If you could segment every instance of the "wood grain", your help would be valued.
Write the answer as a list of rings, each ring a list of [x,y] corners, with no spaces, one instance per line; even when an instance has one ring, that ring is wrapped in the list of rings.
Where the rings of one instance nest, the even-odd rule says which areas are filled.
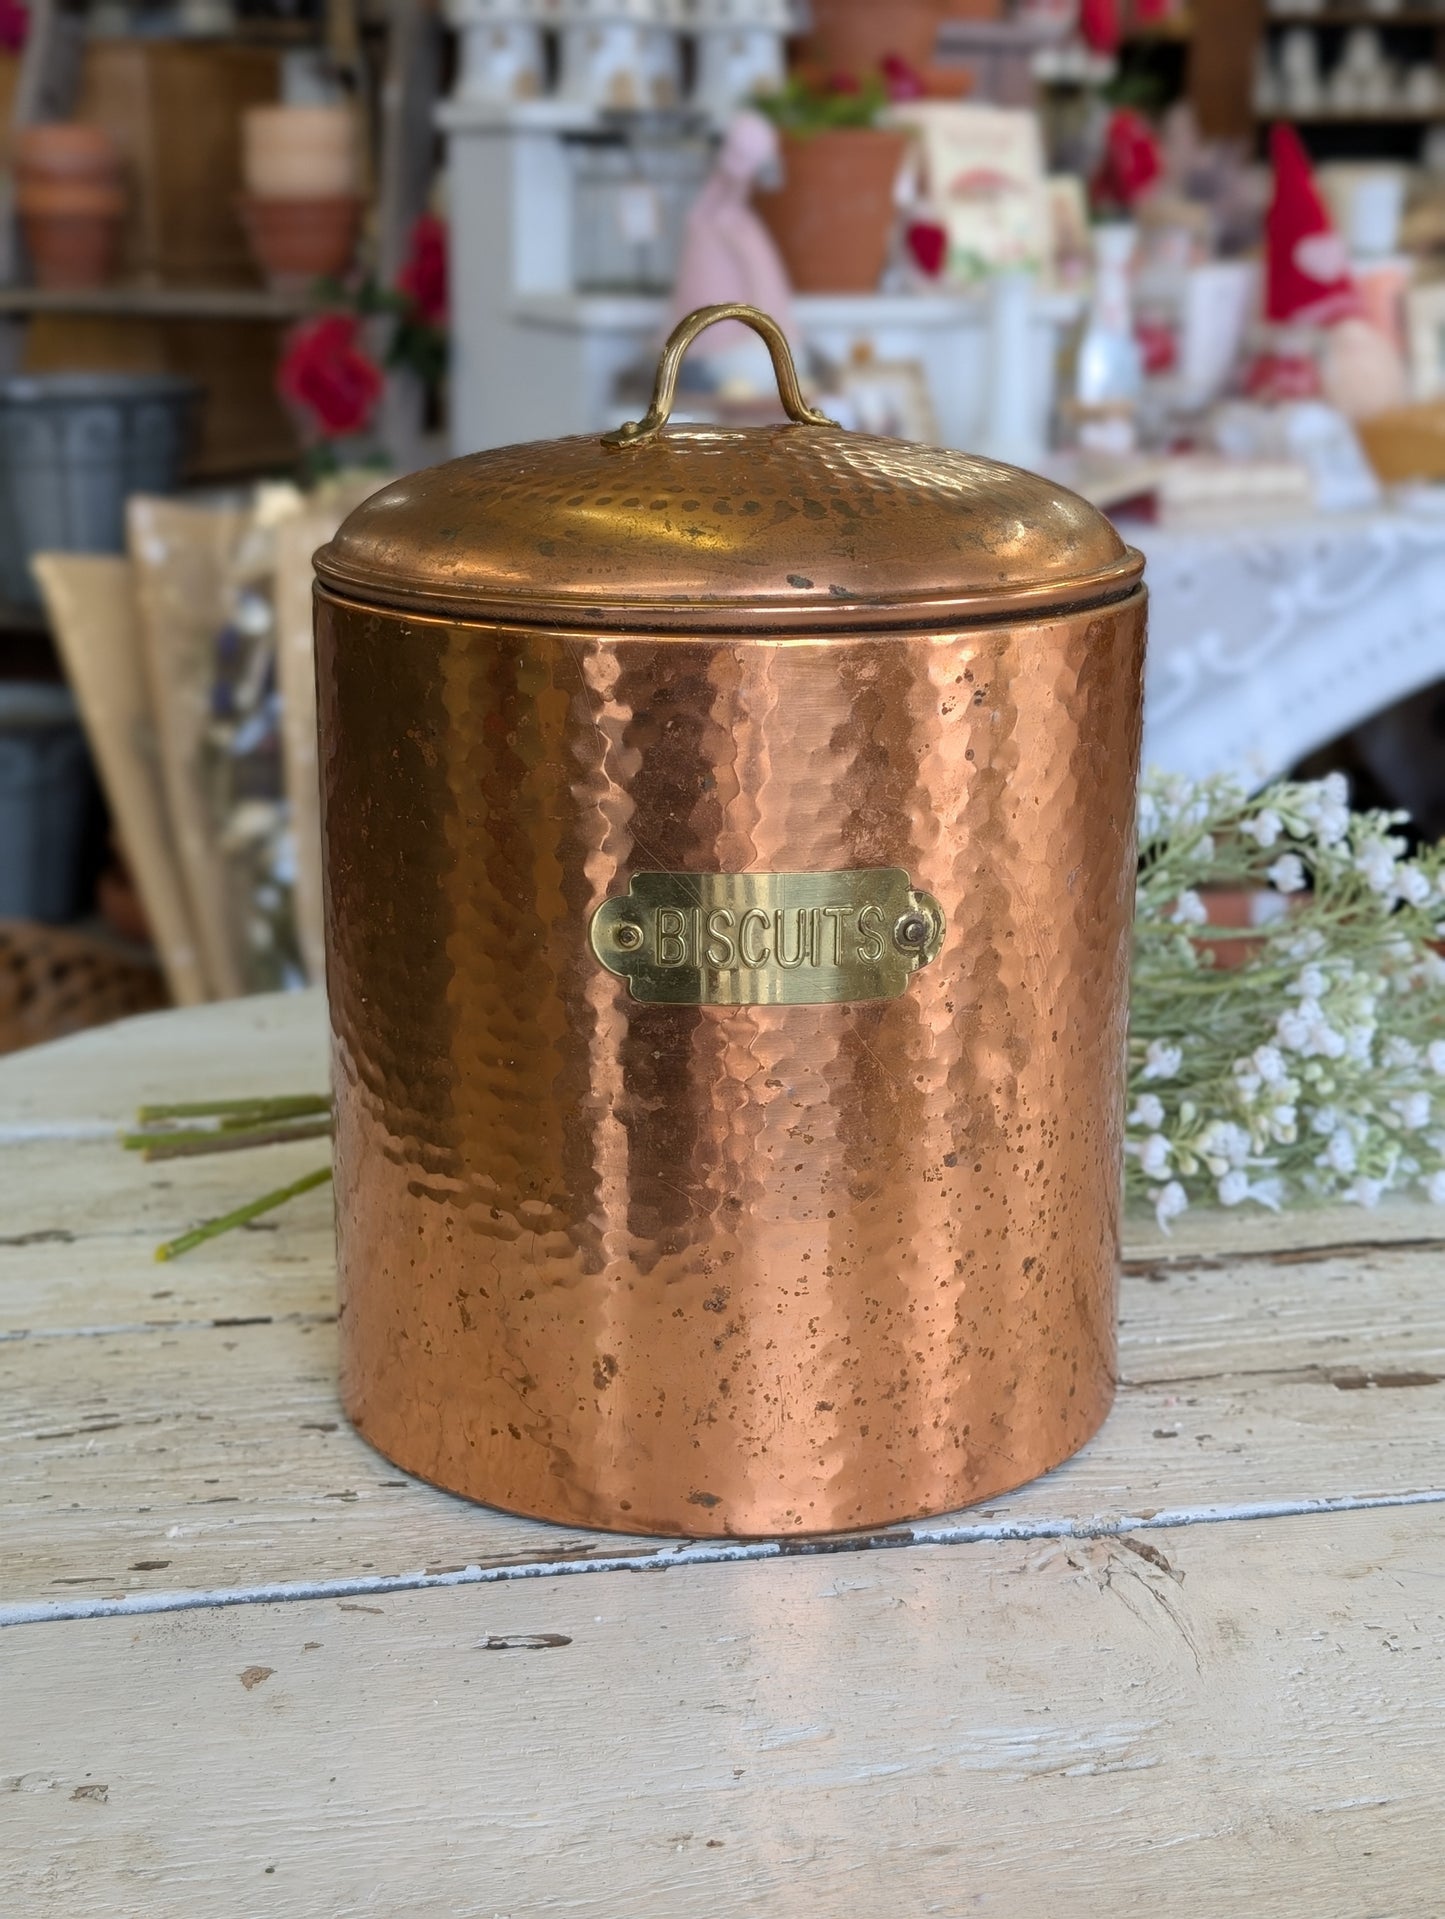
[[[194,1919],[352,1919],[352,1915],[600,1919],[877,1919],[1131,1912],[1180,1919],[1423,1919],[1439,1913],[1445,1641],[1438,1543],[1412,1514],[1374,1512],[1118,1538],[682,1570],[643,1579],[614,1574],[368,1601],[309,1603],[22,1629],[0,1636],[6,1711],[0,1729],[0,1909],[35,1919]]]
[[[8,1059],[0,1065],[0,1144],[29,1136],[56,1137],[132,1120],[138,1105],[162,1100],[318,1091],[330,1083],[323,995],[314,993],[266,996],[130,1022]],[[8,1208],[14,1195],[7,1189],[0,1204]]]

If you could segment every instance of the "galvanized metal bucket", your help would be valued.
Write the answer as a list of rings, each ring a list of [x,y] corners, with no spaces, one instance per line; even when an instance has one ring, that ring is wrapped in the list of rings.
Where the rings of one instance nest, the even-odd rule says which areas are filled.
[[[31,555],[44,551],[119,552],[125,548],[125,502],[130,493],[170,493],[179,485],[187,442],[190,410],[199,390],[193,382],[169,374],[67,373],[16,377],[0,382],[0,592],[12,605],[37,606],[41,600],[30,570]]]

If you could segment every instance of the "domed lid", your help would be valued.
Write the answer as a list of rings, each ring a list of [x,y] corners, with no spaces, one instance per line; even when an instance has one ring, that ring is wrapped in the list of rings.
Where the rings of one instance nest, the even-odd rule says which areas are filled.
[[[475,620],[680,633],[733,628],[823,633],[1029,615],[1117,598],[1136,587],[1144,562],[1089,503],[1040,476],[968,455],[845,431],[805,405],[785,340],[775,324],[750,308],[707,308],[681,325],[664,351],[652,408],[645,421],[604,439],[578,438],[505,448],[460,459],[389,485],[357,509],[316,559],[318,577],[332,591],[367,603]],[[789,423],[771,428],[666,427],[682,355],[703,327],[723,318],[744,318],[771,347]]]

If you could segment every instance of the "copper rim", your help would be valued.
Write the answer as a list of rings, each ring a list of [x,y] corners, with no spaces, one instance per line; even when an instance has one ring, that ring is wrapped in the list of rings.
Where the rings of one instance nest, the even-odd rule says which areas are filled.
[[[741,624],[756,633],[812,635],[967,625],[998,619],[1102,607],[1126,598],[1139,587],[1145,556],[1131,548],[1114,565],[1074,581],[1014,585],[989,593],[935,594],[875,600],[860,596],[822,606],[768,595],[745,605],[735,599],[667,601],[560,594],[550,596],[447,594],[335,565],[325,547],[314,558],[318,580],[338,598],[376,608],[524,627],[579,627],[591,633],[600,628],[661,635],[737,630]]]

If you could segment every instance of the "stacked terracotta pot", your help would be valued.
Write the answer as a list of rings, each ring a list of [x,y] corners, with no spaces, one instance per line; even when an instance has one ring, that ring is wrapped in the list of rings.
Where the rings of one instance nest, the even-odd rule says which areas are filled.
[[[81,289],[102,286],[115,277],[120,261],[126,206],[122,155],[113,137],[102,127],[78,123],[53,123],[26,127],[15,136],[14,157],[17,209],[36,284],[47,289]]]
[[[302,288],[315,279],[344,275],[354,258],[364,207],[360,191],[360,164],[355,117],[349,106],[276,106],[250,108],[243,118],[243,172],[246,190],[241,210],[254,256],[271,284],[280,289]]]
[[[944,6],[942,0],[812,0],[813,30],[804,47],[804,61],[829,73],[847,73],[857,76],[878,70],[889,55],[898,56],[919,71],[931,66]]]

